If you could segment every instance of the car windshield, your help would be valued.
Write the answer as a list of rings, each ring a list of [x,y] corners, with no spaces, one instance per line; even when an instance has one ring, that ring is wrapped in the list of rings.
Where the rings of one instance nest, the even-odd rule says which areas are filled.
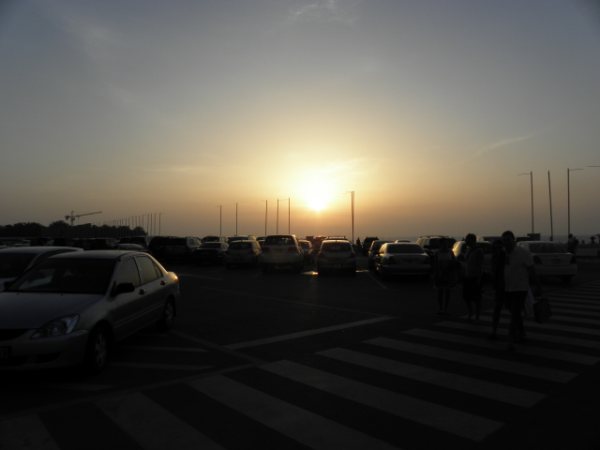
[[[205,249],[217,249],[221,248],[221,243],[219,242],[204,242],[201,247]]]
[[[9,291],[26,292],[44,292],[67,293],[100,294],[106,293],[112,275],[115,261],[106,259],[65,259],[61,258],[47,260],[28,272],[10,287]]]
[[[424,253],[422,249],[419,245],[413,244],[415,245],[397,244],[388,244],[387,249],[387,253],[400,254],[419,254]]]
[[[567,253],[567,249],[563,244],[555,243],[536,243],[534,244],[529,244],[529,248],[530,252],[535,253]]]
[[[252,248],[252,244],[248,242],[235,242],[231,244],[229,248],[231,250],[247,250]]]
[[[7,278],[13,278],[18,276],[26,269],[28,265],[33,259],[35,255],[33,254],[5,253],[1,253],[0,256],[0,277]]]
[[[295,245],[294,239],[292,237],[288,236],[270,236],[265,239],[264,245],[278,245],[282,246]]]
[[[351,244],[342,242],[338,243],[337,242],[335,243],[326,243],[322,245],[322,249],[320,249],[324,252],[330,252],[334,253],[341,252],[348,252],[352,251],[352,249]]]

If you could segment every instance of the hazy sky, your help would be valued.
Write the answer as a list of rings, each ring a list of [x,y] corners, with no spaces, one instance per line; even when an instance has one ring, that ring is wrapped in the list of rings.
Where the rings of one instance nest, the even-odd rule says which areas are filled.
[[[520,173],[533,171],[536,231],[549,235],[550,222],[547,172],[551,172],[555,235],[567,233],[567,168],[585,168],[571,173],[571,231],[584,238],[600,230],[600,166],[600,142],[600,9],[594,1],[544,0],[190,0],[186,1],[74,0],[5,0],[0,3],[0,202],[0,224],[31,221],[47,224],[74,212],[103,211],[84,220],[96,223],[161,211],[162,234],[199,235],[218,233],[221,204],[223,234],[235,233],[235,209],[238,204],[238,234],[264,234],[267,203],[267,233],[276,232],[276,203],[280,199],[279,232],[288,232],[288,197],[291,205],[291,231],[297,234],[351,234],[351,194],[355,192],[355,236],[401,237],[432,233],[463,234],[497,234],[509,227],[519,234],[531,231],[530,179]]]

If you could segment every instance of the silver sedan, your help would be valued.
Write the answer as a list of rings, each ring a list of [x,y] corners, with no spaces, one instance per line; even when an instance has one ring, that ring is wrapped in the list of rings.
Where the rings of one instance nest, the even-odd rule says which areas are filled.
[[[117,250],[92,251],[67,253],[50,257],[15,281],[6,291],[0,293],[0,369],[43,368],[80,365],[89,373],[96,373],[104,369],[107,364],[112,344],[154,323],[166,330],[171,326],[175,315],[176,302],[180,296],[179,280],[176,274],[166,271],[156,260],[146,253]]]

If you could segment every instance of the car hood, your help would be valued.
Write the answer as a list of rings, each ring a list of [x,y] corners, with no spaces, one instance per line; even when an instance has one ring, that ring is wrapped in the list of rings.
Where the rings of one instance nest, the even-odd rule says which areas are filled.
[[[0,329],[29,328],[37,328],[54,319],[71,314],[80,313],[85,307],[94,303],[104,296],[96,294],[68,294],[46,293],[34,293],[0,292]]]

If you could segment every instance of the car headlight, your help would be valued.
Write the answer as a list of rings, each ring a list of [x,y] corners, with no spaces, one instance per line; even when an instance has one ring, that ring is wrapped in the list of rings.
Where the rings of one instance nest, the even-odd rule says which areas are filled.
[[[79,320],[79,315],[71,315],[56,319],[46,324],[37,330],[31,337],[31,339],[37,339],[51,337],[56,337],[65,335],[69,334],[73,331]]]

